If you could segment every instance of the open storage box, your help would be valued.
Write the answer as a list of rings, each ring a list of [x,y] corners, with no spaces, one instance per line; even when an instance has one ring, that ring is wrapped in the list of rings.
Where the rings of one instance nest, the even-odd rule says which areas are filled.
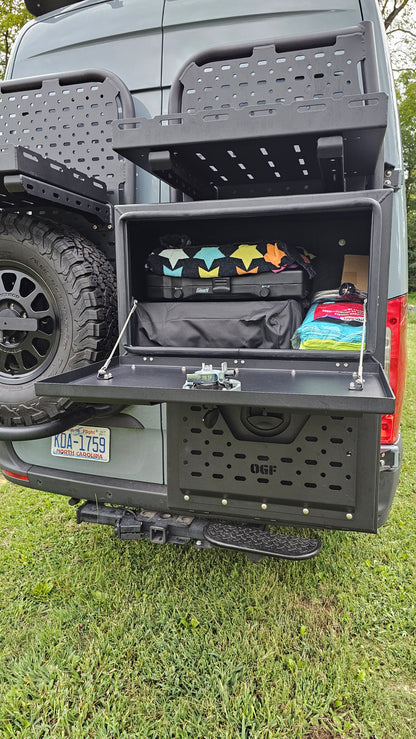
[[[123,354],[110,365],[111,378],[99,380],[97,364],[38,383],[39,394],[69,397],[80,402],[139,403],[167,402],[168,498],[171,509],[220,515],[223,511],[221,499],[226,494],[229,505],[226,513],[239,518],[262,518],[261,505],[267,506],[267,519],[304,524],[303,510],[309,510],[309,523],[371,531],[376,529],[377,495],[368,497],[368,489],[377,491],[380,414],[394,411],[394,398],[380,363],[384,356],[386,302],[392,190],[279,198],[117,207],[117,267],[121,326],[130,310],[132,298],[143,299],[143,276],[146,259],[162,234],[186,232],[197,243],[272,236],[303,247],[317,256],[314,290],[332,288],[340,283],[345,252],[369,256],[367,343],[363,363],[364,386],[361,390],[351,389],[353,374],[358,368],[359,352],[310,352],[295,350],[139,346],[135,318],[129,323],[122,342]],[[232,393],[219,389],[184,389],[186,374],[200,369],[203,361],[217,367],[224,361],[237,372],[242,390]],[[267,433],[256,427],[256,416],[266,417]],[[208,412],[212,412],[213,425],[206,422]],[[270,478],[271,472],[279,476],[279,480]],[[228,302],[221,301],[224,313]]]
[[[345,254],[351,253],[369,256],[369,282],[367,316],[367,336],[364,360],[368,368],[377,366],[384,358],[386,303],[392,192],[388,189],[358,193],[213,202],[121,206],[117,208],[117,264],[120,325],[124,323],[134,298],[141,302],[144,297],[143,277],[148,254],[156,246],[161,235],[172,232],[187,233],[195,241],[218,243],[224,240],[273,236],[305,248],[316,256],[316,275],[312,291],[337,288],[340,284]],[[256,392],[256,365],[258,368],[258,394],[272,392],[274,368],[303,368],[306,373],[316,365],[323,372],[321,392],[315,386],[310,390],[314,400],[291,400],[296,404],[306,404],[309,408],[323,405],[321,395],[332,393],[330,382],[339,390],[339,398],[331,403],[323,402],[328,409],[339,409],[338,404],[363,408],[367,398],[378,396],[380,401],[373,408],[374,412],[392,412],[392,401],[385,396],[385,383],[380,381],[377,392],[372,396],[374,388],[369,381],[359,393],[349,392],[347,378],[340,379],[348,365],[346,376],[358,367],[359,352],[312,352],[256,348],[140,346],[137,340],[137,322],[133,316],[126,330],[122,343],[126,349],[120,360],[120,371],[133,361],[141,363],[135,367],[135,375],[124,391],[123,399],[130,401],[157,401],[177,398],[175,392],[182,394],[182,375],[171,381],[167,378],[168,367],[175,364],[174,357],[181,365],[194,365],[213,359],[246,360],[244,371],[250,374],[250,392]],[[116,402],[120,401],[116,367],[110,383],[95,381],[96,372],[89,367],[63,376],[60,389],[55,388],[55,380],[46,380],[38,385],[42,394],[58,394],[90,401],[96,399]],[[275,406],[284,401],[277,385],[270,402]],[[272,386],[265,390],[266,366],[270,368]],[[143,359],[151,357],[153,364],[149,377]],[[226,317],[227,302],[221,300],[221,310]],[[298,380],[294,379],[292,386],[295,394]],[[215,395],[223,398],[224,393],[213,391]],[[76,384],[65,385],[72,377]],[[331,368],[336,369],[331,381]],[[242,383],[241,396],[246,393]],[[158,367],[162,375],[158,381]]]

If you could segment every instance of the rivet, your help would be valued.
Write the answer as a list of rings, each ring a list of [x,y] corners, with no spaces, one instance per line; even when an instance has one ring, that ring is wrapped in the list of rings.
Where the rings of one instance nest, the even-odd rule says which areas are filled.
[[[190,496],[187,494],[186,494],[183,496],[185,501],[188,502],[190,500]]]
[[[302,512],[303,512],[304,515],[308,515],[309,514],[309,510],[308,508],[304,508]]]
[[[262,510],[267,510],[268,507],[266,503],[262,503],[261,506]]]
[[[221,502],[223,506],[226,506],[228,503],[227,499],[223,498]]]
[[[353,514],[349,513],[346,514],[346,519],[351,520],[353,519]]]
[[[345,246],[346,244],[346,240],[344,239],[339,239],[338,244],[340,246]]]

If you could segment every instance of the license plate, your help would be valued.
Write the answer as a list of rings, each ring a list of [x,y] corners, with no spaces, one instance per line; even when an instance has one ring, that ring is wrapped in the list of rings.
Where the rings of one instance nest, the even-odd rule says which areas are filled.
[[[80,425],[52,437],[51,454],[55,456],[81,460],[100,462],[108,462],[110,458],[110,428],[91,427]]]

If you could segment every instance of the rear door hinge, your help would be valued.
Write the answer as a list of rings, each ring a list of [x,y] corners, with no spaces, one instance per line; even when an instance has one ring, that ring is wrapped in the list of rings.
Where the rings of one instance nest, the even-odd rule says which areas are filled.
[[[404,182],[404,173],[402,169],[395,168],[394,165],[389,164],[385,162],[384,169],[384,188],[390,188],[394,190],[398,190],[403,186]]]

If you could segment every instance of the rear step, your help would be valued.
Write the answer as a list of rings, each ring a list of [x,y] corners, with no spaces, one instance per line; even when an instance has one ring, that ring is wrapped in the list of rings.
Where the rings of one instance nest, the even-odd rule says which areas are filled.
[[[140,510],[134,510],[88,501],[77,508],[77,523],[86,522],[113,526],[115,535],[121,540],[136,540],[145,538],[156,544],[172,543],[177,544],[187,544],[194,539],[196,548],[200,549],[218,547],[244,552],[248,558],[256,561],[265,556],[294,560],[308,559],[319,553],[322,543],[317,539],[312,539],[268,532],[260,526],[252,525],[247,526],[221,523],[211,523],[188,516],[184,516]],[[76,504],[77,500],[71,499],[70,504]]]
[[[296,560],[308,559],[318,554],[321,548],[320,540],[273,533],[249,526],[245,527],[231,524],[213,523],[207,525],[204,530],[204,536],[208,542],[215,546],[238,550],[250,554]]]

